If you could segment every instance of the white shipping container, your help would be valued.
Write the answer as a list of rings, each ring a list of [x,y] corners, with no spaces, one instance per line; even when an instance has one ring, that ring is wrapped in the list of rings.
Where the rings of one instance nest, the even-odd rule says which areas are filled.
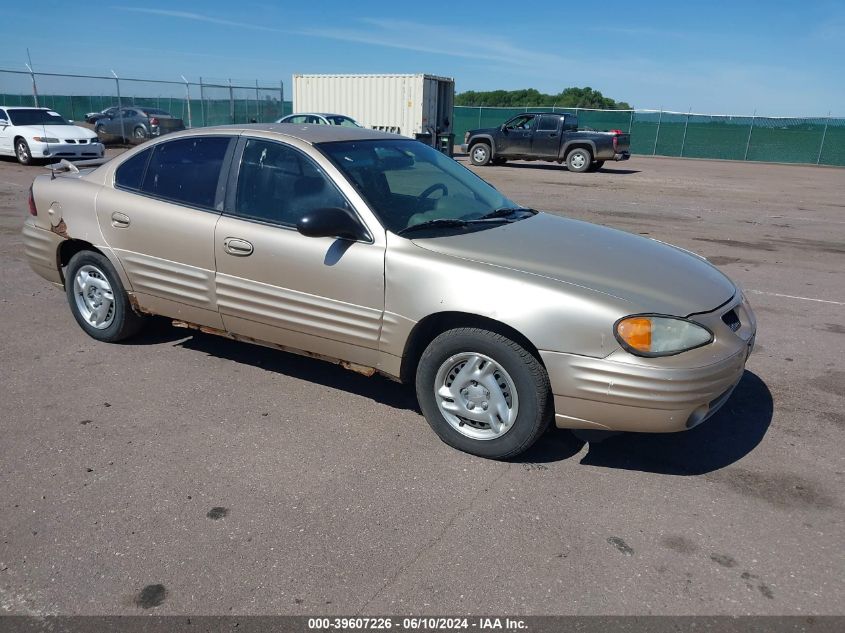
[[[367,128],[397,133],[413,138],[417,134],[432,133],[432,144],[436,135],[451,134],[453,127],[454,79],[423,74],[407,75],[396,74],[374,75],[314,75],[294,74],[293,79],[293,113],[309,112],[343,114],[351,117]]]

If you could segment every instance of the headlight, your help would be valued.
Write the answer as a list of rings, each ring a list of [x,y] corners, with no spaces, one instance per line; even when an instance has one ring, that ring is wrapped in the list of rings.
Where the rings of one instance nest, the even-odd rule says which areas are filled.
[[[618,320],[613,332],[622,347],[631,353],[640,356],[653,357],[673,355],[708,344],[713,341],[713,333],[703,326],[679,317],[652,315],[634,315]]]
[[[59,139],[58,138],[46,137],[38,137],[36,136],[32,139],[37,142],[50,143],[58,143]]]
[[[93,137],[88,139],[88,143],[91,144],[99,143],[100,142],[98,137]]]

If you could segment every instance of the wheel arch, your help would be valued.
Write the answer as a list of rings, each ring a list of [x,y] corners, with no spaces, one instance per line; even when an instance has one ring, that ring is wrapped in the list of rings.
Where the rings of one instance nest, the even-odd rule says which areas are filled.
[[[480,135],[471,137],[467,146],[467,153],[471,152],[473,146],[479,143],[484,143],[490,146],[491,150],[491,159],[496,156],[496,145],[492,136],[486,135]]]
[[[566,144],[562,149],[560,156],[562,160],[566,160],[570,152],[576,149],[587,149],[594,159],[596,155],[596,147],[594,142],[590,140],[574,140]]]
[[[105,257],[111,261],[109,255],[89,242],[84,240],[71,238],[62,241],[59,245],[56,255],[56,263],[63,283],[65,283],[64,269],[76,254],[83,251],[91,251],[99,254]]]
[[[523,334],[508,324],[491,318],[471,313],[456,311],[448,311],[430,314],[419,321],[412,329],[406,341],[400,369],[400,379],[402,383],[413,384],[418,363],[423,352],[432,340],[442,333],[451,329],[467,327],[480,328],[505,336],[520,345],[532,354],[542,366],[543,362],[536,346]]]

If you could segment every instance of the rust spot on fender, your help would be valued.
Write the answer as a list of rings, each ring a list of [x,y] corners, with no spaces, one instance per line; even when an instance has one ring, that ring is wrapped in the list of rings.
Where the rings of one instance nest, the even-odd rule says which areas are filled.
[[[340,361],[340,365],[344,368],[353,372],[361,374],[367,377],[372,377],[375,373],[375,368],[361,365],[353,363],[346,361]]]
[[[59,221],[58,225],[54,226],[51,223],[50,231],[56,234],[65,239],[69,239],[69,236],[67,232],[67,225],[63,219]]]
[[[139,303],[137,297],[133,294],[127,292],[127,297],[129,302],[132,309],[136,314],[143,315],[153,315],[154,313],[148,311],[142,308]]]

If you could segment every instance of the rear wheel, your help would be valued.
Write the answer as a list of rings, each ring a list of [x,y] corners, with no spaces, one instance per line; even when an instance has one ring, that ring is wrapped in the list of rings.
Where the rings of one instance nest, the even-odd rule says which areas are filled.
[[[138,140],[142,140],[147,137],[147,133],[146,129],[142,126],[136,126],[133,132],[134,139]]]
[[[477,143],[470,148],[470,159],[472,163],[477,166],[485,166],[491,161],[491,147],[486,143]]]
[[[32,157],[30,149],[24,138],[18,138],[15,143],[15,154],[19,163],[23,165],[31,165],[34,161]]]
[[[569,171],[579,173],[587,171],[590,167],[593,161],[591,153],[587,149],[581,148],[575,148],[568,153],[566,160],[566,164]]]
[[[553,414],[548,377],[543,366],[531,353],[509,338],[486,330],[471,328],[458,328],[440,334],[426,348],[417,367],[416,390],[420,406],[431,427],[445,443],[460,450],[488,458],[505,459],[518,455],[528,449],[546,429]]]
[[[74,317],[82,329],[90,336],[100,341],[113,342],[120,341],[137,333],[144,324],[144,318],[133,311],[119,277],[109,260],[101,254],[91,251],[81,251],[72,257],[65,271],[65,282],[68,301]]]

